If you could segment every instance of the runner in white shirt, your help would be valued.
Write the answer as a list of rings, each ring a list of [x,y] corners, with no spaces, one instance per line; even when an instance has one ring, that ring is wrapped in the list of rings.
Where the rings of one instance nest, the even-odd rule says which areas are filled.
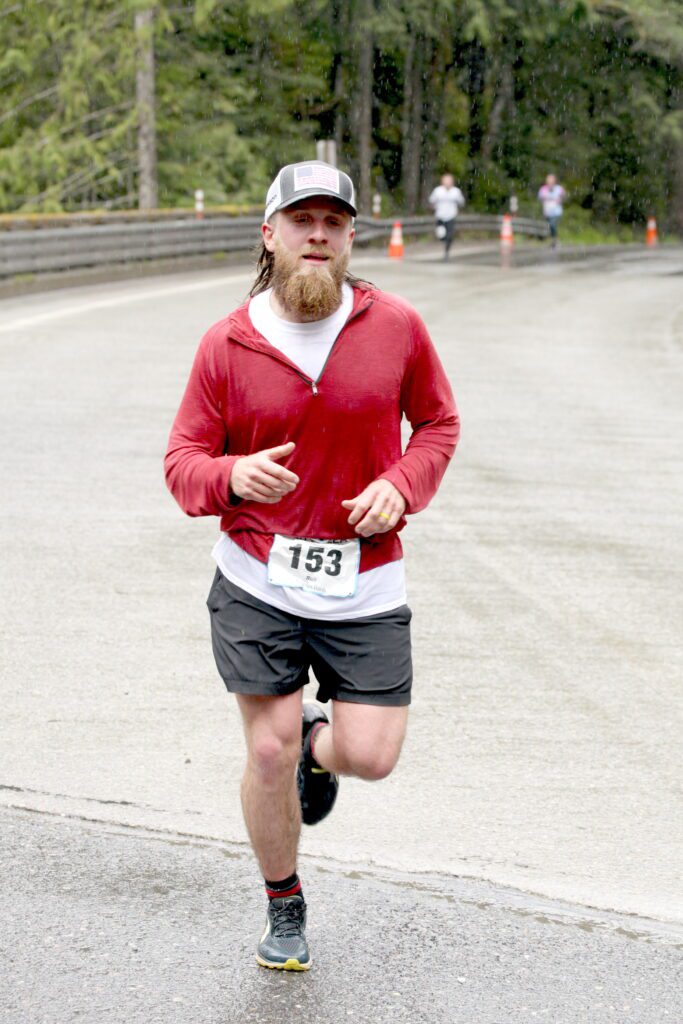
[[[459,211],[465,204],[465,199],[461,190],[455,186],[453,176],[447,173],[442,176],[440,185],[433,190],[429,198],[429,203],[434,208],[436,220],[436,233],[438,238],[444,241],[445,250],[444,259],[448,260],[451,246],[455,235],[456,219]]]

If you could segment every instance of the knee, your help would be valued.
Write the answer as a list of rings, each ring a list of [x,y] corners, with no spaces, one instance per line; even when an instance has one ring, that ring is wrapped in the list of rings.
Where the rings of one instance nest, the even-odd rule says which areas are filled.
[[[276,784],[286,777],[288,782],[297,762],[300,751],[300,737],[284,738],[274,734],[265,734],[252,740],[249,751],[249,765],[258,776],[261,783],[266,786]]]
[[[393,770],[399,757],[393,750],[371,749],[365,750],[357,749],[347,753],[344,759],[348,773],[367,781],[378,781],[387,777]]]

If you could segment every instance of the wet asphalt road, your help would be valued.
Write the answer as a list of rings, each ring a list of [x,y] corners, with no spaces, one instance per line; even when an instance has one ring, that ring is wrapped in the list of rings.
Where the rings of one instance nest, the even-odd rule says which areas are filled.
[[[408,738],[397,772],[377,786],[346,779],[335,814],[303,838],[302,849],[316,966],[307,979],[274,979],[251,964],[251,948],[261,926],[259,885],[245,847],[238,795],[243,749],[238,718],[214,673],[204,603],[210,580],[214,522],[186,520],[165,492],[160,465],[166,438],[200,333],[243,297],[250,276],[238,267],[4,300],[0,304],[0,436],[7,511],[0,522],[3,738],[0,747],[0,805],[3,811],[1,977],[14,1020],[311,1020],[460,1020],[469,1022],[663,1020],[675,1015],[672,941],[683,918],[680,878],[681,597],[683,253],[600,254],[577,263],[549,258],[505,270],[494,253],[445,265],[419,252],[398,266],[364,255],[354,269],[413,301],[427,322],[455,387],[463,418],[463,441],[436,500],[405,532],[417,682]],[[99,947],[66,939],[100,924]],[[452,901],[415,887],[427,872]],[[62,957],[45,954],[50,935],[63,949]],[[195,836],[198,846],[175,842],[180,833]]]
[[[0,869],[3,918],[3,966],[0,975],[0,1002],[6,1024],[63,1024],[67,1022],[102,1022],[210,1024],[347,1024],[527,1024],[534,1020],[565,1024],[660,1024],[680,1020],[680,992],[675,988],[681,953],[662,938],[635,931],[628,919],[552,920],[552,914],[506,906],[492,890],[458,889],[447,879],[428,892],[405,879],[392,882],[306,865],[310,944],[315,963],[308,974],[287,975],[258,968],[252,954],[264,920],[264,899],[254,885],[254,870],[246,853],[224,847],[26,814],[3,812]]]

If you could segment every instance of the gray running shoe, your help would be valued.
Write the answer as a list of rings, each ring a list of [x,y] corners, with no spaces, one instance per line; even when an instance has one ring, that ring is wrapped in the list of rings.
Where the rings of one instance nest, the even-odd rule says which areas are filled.
[[[339,786],[339,776],[322,769],[315,764],[311,755],[310,734],[313,725],[319,721],[329,722],[327,715],[317,704],[305,703],[303,707],[302,732],[302,750],[297,769],[297,784],[303,822],[308,825],[316,824],[329,814],[335,802]]]
[[[271,899],[267,911],[266,927],[257,949],[257,961],[262,966],[281,970],[304,971],[309,969],[312,963],[305,936],[306,905],[302,895]]]

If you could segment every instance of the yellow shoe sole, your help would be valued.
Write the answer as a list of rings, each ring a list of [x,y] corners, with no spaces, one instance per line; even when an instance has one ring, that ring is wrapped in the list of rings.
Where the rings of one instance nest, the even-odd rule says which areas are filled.
[[[296,959],[291,958],[283,963],[270,962],[266,961],[257,955],[256,959],[259,964],[265,968],[292,971],[308,971],[311,965],[311,960],[304,964],[301,963]]]

